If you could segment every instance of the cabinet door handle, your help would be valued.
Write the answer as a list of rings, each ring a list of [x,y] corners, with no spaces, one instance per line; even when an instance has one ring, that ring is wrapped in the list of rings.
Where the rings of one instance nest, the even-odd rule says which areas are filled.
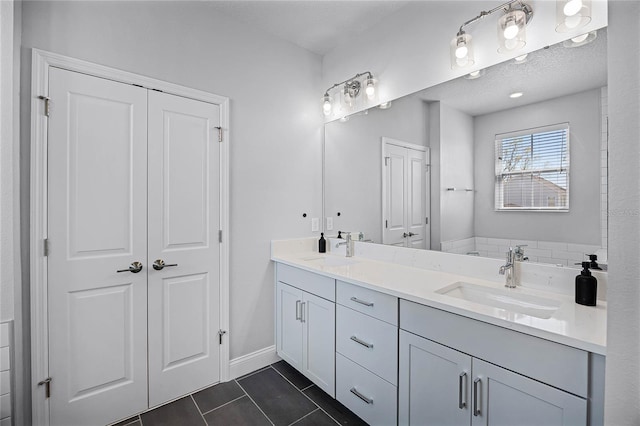
[[[359,339],[355,336],[351,336],[350,339],[355,342],[370,349],[374,347],[374,345],[370,343],[368,343],[360,339]]]
[[[464,393],[466,397],[466,392],[463,391],[463,389],[466,389],[466,378],[467,374],[466,372],[462,372],[459,376],[459,409],[464,409],[466,406],[466,399],[465,397],[463,401],[463,393]],[[465,382],[463,386],[463,381]]]
[[[306,322],[305,315],[305,308],[306,302],[302,302],[301,305],[301,321],[302,323]]]
[[[373,307],[374,305],[374,303],[361,300],[354,296],[350,298],[351,301],[364,305],[368,307]]]
[[[296,320],[301,320],[301,314],[300,312],[301,302],[302,301],[298,300],[296,302]]]
[[[367,397],[361,393],[354,387],[350,389],[351,394],[352,393],[366,403],[371,405],[372,403],[373,405],[373,399]]]
[[[473,401],[473,414],[474,416],[478,416],[482,413],[481,412],[478,406],[478,400],[479,388],[480,390],[479,384],[481,384],[481,380],[479,377],[474,380],[473,387],[473,394],[474,392]]]

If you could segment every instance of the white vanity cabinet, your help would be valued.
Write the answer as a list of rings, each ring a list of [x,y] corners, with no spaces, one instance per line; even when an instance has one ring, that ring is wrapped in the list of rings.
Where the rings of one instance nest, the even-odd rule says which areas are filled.
[[[392,296],[337,280],[336,298],[337,302],[336,315],[336,399],[371,425],[395,425],[397,420],[398,299]]]
[[[335,280],[296,268],[277,263],[276,306],[276,349],[279,356],[303,374],[329,395],[335,398]]]
[[[402,300],[400,310],[399,409],[399,423],[403,425],[508,425],[520,424],[543,425],[587,425],[588,412],[587,401],[589,393],[589,356],[587,352],[411,302]]]

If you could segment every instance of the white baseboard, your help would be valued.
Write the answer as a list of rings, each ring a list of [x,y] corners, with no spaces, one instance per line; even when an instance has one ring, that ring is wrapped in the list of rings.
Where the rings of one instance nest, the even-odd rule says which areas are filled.
[[[229,379],[232,380],[247,374],[281,360],[281,359],[276,353],[275,345],[258,350],[252,353],[235,358],[230,361]]]

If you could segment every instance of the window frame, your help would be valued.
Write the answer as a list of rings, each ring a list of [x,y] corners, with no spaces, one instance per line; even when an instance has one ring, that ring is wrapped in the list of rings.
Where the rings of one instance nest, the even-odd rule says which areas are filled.
[[[494,210],[497,212],[513,211],[536,212],[557,212],[564,213],[569,212],[570,202],[570,126],[568,122],[542,126],[504,133],[495,134],[494,146],[495,150],[494,161],[495,170],[494,177],[494,186],[495,190],[494,197]],[[510,172],[503,172],[503,166],[504,164],[501,157],[503,141],[507,139],[511,139],[523,136],[528,136],[532,138],[536,135],[560,130],[564,130],[565,134],[565,139],[564,160],[560,168],[535,168]],[[504,206],[504,188],[505,176],[520,176],[529,175],[534,176],[546,172],[555,172],[566,172],[566,201],[564,205],[556,207],[543,206],[535,207],[531,206],[523,207],[510,207]],[[531,195],[533,196],[533,186]]]

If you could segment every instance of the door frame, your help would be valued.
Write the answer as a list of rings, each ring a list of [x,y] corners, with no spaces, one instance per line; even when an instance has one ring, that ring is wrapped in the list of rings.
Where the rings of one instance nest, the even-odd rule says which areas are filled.
[[[425,152],[425,172],[426,176],[425,187],[425,214],[431,215],[429,211],[430,202],[426,196],[426,192],[428,189],[427,183],[429,182],[430,151],[429,147],[399,140],[383,136],[381,138],[381,191],[381,224],[382,236],[381,240],[383,245],[385,240],[385,226],[386,204],[386,196],[387,191],[385,179],[385,169],[387,145],[393,145],[404,148]],[[425,241],[425,245],[429,242]]]
[[[230,135],[229,124],[229,98],[85,61],[37,49],[32,49],[31,110],[30,138],[31,142],[30,179],[30,256],[31,358],[31,384],[32,420],[35,425],[49,425],[49,399],[45,397],[44,388],[37,383],[49,376],[48,353],[48,295],[47,258],[45,254],[45,240],[48,234],[47,187],[48,120],[45,114],[45,103],[42,98],[49,95],[49,70],[54,67],[151,89],[161,90],[166,93],[220,105],[220,124],[223,141],[220,145],[220,228],[223,236],[220,248],[220,329],[229,331],[229,150]],[[229,337],[220,345],[220,382],[229,381]]]

